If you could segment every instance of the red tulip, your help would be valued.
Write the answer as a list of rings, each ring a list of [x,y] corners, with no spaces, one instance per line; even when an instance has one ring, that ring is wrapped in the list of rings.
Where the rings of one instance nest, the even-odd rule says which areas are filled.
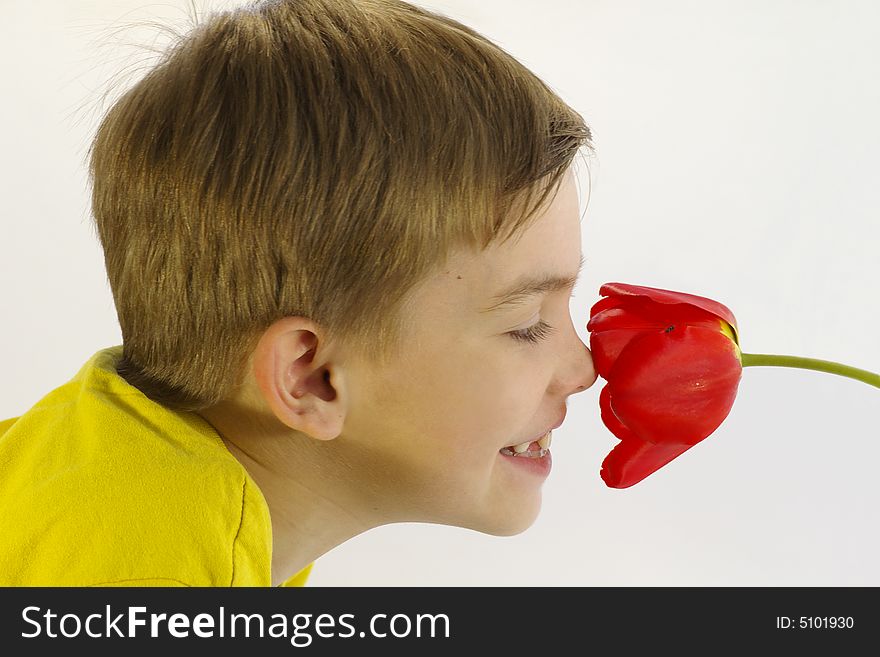
[[[625,488],[634,485],[713,433],[728,415],[734,402],[742,372],[736,317],[727,307],[713,300],[689,294],[620,283],[607,283],[600,288],[601,299],[591,309],[587,328],[596,372],[608,382],[599,395],[602,422],[621,441],[604,460],[600,474],[608,487]]]
[[[751,366],[781,366],[816,370],[852,378],[880,388],[880,374],[830,361],[783,355],[743,353],[740,349],[738,323],[729,308],[708,298],[656,288],[608,282],[599,291],[604,298],[593,305],[587,327],[594,364],[598,375],[607,381],[599,396],[600,412],[603,423],[620,441],[603,461],[600,475],[608,487],[625,488],[634,485],[713,433],[729,414],[735,399],[743,368]]]

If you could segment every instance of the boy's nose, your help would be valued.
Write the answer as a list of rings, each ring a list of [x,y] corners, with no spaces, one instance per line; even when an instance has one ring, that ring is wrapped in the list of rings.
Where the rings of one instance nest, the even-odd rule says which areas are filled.
[[[568,360],[568,364],[569,370],[568,375],[571,381],[570,388],[573,394],[584,391],[592,386],[595,382],[597,378],[597,373],[594,366],[591,351],[578,337],[575,341],[574,353]]]

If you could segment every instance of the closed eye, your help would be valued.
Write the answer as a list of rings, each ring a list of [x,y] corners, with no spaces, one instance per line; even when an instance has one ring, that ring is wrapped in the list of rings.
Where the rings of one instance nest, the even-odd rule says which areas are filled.
[[[548,337],[555,329],[554,327],[540,319],[537,323],[525,329],[514,331],[508,333],[511,337],[519,341],[535,344],[540,342]]]

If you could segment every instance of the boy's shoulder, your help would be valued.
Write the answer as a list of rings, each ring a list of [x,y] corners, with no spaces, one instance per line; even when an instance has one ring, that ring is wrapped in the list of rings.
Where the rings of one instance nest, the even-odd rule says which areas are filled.
[[[0,542],[0,586],[231,586],[269,586],[271,563],[271,526],[267,504],[257,486],[226,448],[216,431],[197,414],[173,411],[151,401],[115,373],[115,361],[121,354],[121,345],[97,352],[73,379],[48,394],[21,416],[0,421],[0,515],[4,540]]]

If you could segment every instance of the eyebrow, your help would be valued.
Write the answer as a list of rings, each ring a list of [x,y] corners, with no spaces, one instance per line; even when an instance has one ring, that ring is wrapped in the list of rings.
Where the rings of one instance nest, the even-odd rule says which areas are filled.
[[[493,312],[521,304],[533,296],[548,292],[555,292],[574,286],[583,268],[585,261],[583,254],[581,255],[577,271],[572,275],[546,274],[522,278],[507,290],[493,297],[494,303],[479,312]]]

